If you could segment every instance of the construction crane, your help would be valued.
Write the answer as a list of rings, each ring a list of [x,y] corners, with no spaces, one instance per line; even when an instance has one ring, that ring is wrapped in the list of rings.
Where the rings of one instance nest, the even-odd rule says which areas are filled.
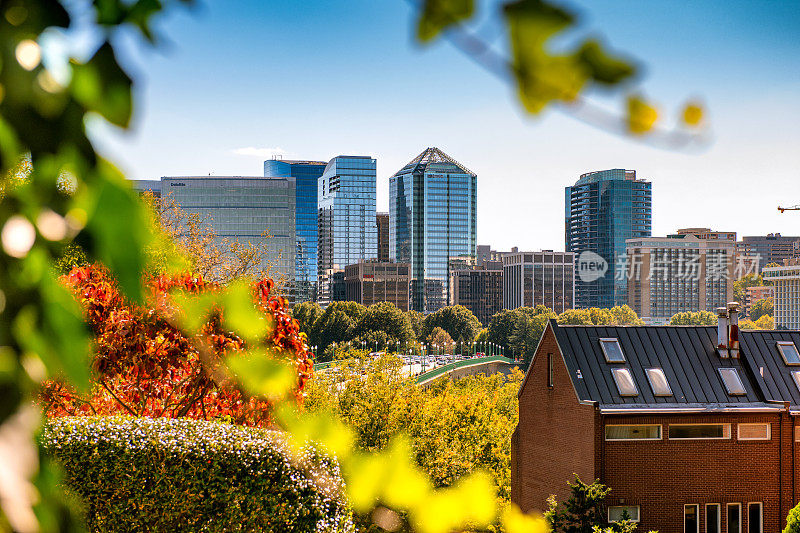
[[[800,211],[800,205],[793,205],[795,206],[785,207],[780,207],[779,205],[778,209],[782,214],[786,211]]]

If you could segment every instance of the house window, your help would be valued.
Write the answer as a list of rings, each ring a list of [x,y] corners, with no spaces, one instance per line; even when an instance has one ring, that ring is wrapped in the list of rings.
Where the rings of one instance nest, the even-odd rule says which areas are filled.
[[[648,380],[655,396],[672,396],[672,392],[662,368],[648,368],[646,372]]]
[[[800,365],[800,355],[796,346],[793,342],[789,341],[779,341],[776,343],[778,349],[784,360],[787,365]]]
[[[731,434],[730,431],[730,424],[670,424],[669,429],[669,438],[676,440],[716,439],[729,439]]]
[[[730,395],[742,395],[747,394],[736,368],[720,368],[718,369],[724,384],[727,390]]]
[[[554,388],[553,371],[553,354],[549,353],[547,354],[548,376],[548,388]]]
[[[660,440],[662,437],[662,425],[605,425],[605,437],[607,441],[628,440]]]
[[[738,424],[738,440],[770,440],[771,436],[771,424],[767,423],[753,423],[741,424]]]
[[[763,533],[763,514],[762,510],[763,506],[761,502],[748,504],[748,533]]]
[[[699,528],[700,524],[699,519],[699,504],[690,504],[688,505],[684,505],[684,533],[699,533],[700,529]]]
[[[639,514],[640,510],[640,506],[608,506],[608,521],[612,523],[614,522],[618,522],[626,518],[632,522],[639,522],[640,520]]]
[[[706,504],[705,508],[706,510],[706,524],[705,533],[721,533],[721,527],[720,504]]]
[[[800,442],[800,426],[795,426],[794,431],[794,438],[795,442]]]
[[[633,380],[630,370],[626,368],[612,368],[612,375],[619,392],[621,396],[638,396],[638,390]]]
[[[727,506],[727,533],[741,533],[741,503],[729,503]]]
[[[607,363],[623,363],[626,361],[619,342],[617,338],[601,338],[599,341]]]

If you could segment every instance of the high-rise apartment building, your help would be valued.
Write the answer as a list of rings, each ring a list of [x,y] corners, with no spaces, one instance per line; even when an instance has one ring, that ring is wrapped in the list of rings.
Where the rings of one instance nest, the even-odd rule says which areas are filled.
[[[380,212],[376,214],[378,246],[377,245],[378,252],[378,260],[386,262],[389,261],[389,213]]]
[[[575,255],[570,252],[555,252],[548,249],[537,252],[518,252],[504,253],[502,257],[503,267],[503,309],[512,309],[523,307],[534,307],[541,304],[558,313],[574,308],[575,288]]]
[[[500,312],[503,308],[503,269],[488,269],[481,267],[468,269],[450,270],[450,296],[449,305],[462,305],[471,311],[486,328],[494,314]]]
[[[390,259],[411,264],[411,309],[428,314],[446,305],[448,300],[449,262],[450,258],[464,255],[474,257],[476,253],[477,185],[477,175],[437,148],[433,147],[422,152],[390,178],[389,227]]]
[[[295,271],[295,183],[292,177],[275,178],[220,176],[189,176],[185,177],[161,177],[161,195],[171,197],[186,213],[199,215],[202,219],[207,221],[219,240],[238,241],[243,244],[252,243],[264,248],[265,254],[262,265],[276,281],[283,280],[288,288],[286,295],[291,300],[292,296],[290,290]]]
[[[346,288],[346,300],[358,302],[366,306],[382,302],[390,302],[403,311],[407,311],[409,302],[410,267],[409,263],[397,263],[378,261],[363,261],[353,265],[349,265],[345,268],[344,277]]]
[[[796,236],[783,236],[779,233],[771,233],[765,236],[744,236],[739,244],[739,249],[741,254],[751,256],[756,256],[759,260],[758,269],[762,269],[771,263],[775,263],[779,265],[783,265],[784,260],[792,258],[796,256],[796,250],[800,249],[800,237]]]
[[[764,279],[772,282],[774,286],[774,317],[776,329],[800,330],[800,258],[784,260],[782,266],[765,268],[762,272]]]
[[[627,279],[628,305],[648,324],[657,325],[667,323],[674,314],[681,312],[713,311],[733,300],[733,292],[736,246],[733,240],[700,239],[692,234],[677,234],[666,237],[651,237],[627,240],[627,259],[624,269],[617,269],[614,276]]]
[[[326,163],[319,161],[291,160],[272,159],[264,161],[264,177],[275,177],[294,178],[296,203],[295,212],[295,233],[296,241],[294,282],[293,291],[296,302],[315,300],[318,277],[317,251],[318,247],[318,201],[317,182],[326,167]]]
[[[626,239],[651,236],[651,182],[637,178],[635,170],[613,169],[583,174],[574,185],[565,188],[565,223],[566,251],[575,253],[576,271],[576,307],[584,308],[595,307],[607,308],[626,303],[626,281],[614,279],[617,262],[626,260]]]
[[[365,260],[377,258],[376,187],[376,160],[368,156],[338,156],[330,160],[318,181],[318,273],[319,279],[318,300],[323,306],[332,301],[332,281],[336,272],[343,272],[346,266]]]

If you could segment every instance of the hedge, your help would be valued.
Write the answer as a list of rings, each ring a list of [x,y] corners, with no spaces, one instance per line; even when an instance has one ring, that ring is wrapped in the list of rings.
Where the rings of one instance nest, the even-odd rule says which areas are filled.
[[[299,457],[290,454],[280,432],[190,419],[160,419],[113,417],[52,418],[44,426],[40,438],[45,450],[56,457],[62,466],[67,487],[85,502],[88,529],[101,532],[162,531],[208,531],[353,532],[352,515],[343,500],[343,483],[336,464],[310,449],[304,450]],[[314,475],[303,472],[314,469]]]

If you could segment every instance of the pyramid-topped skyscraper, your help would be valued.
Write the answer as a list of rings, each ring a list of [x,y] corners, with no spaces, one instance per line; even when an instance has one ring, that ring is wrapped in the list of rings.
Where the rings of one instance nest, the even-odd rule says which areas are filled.
[[[448,267],[450,259],[467,256],[474,258],[476,253],[476,174],[436,147],[430,147],[421,153],[390,178],[390,234],[389,239],[390,257],[393,261],[411,263],[410,308],[426,314],[448,305]]]

